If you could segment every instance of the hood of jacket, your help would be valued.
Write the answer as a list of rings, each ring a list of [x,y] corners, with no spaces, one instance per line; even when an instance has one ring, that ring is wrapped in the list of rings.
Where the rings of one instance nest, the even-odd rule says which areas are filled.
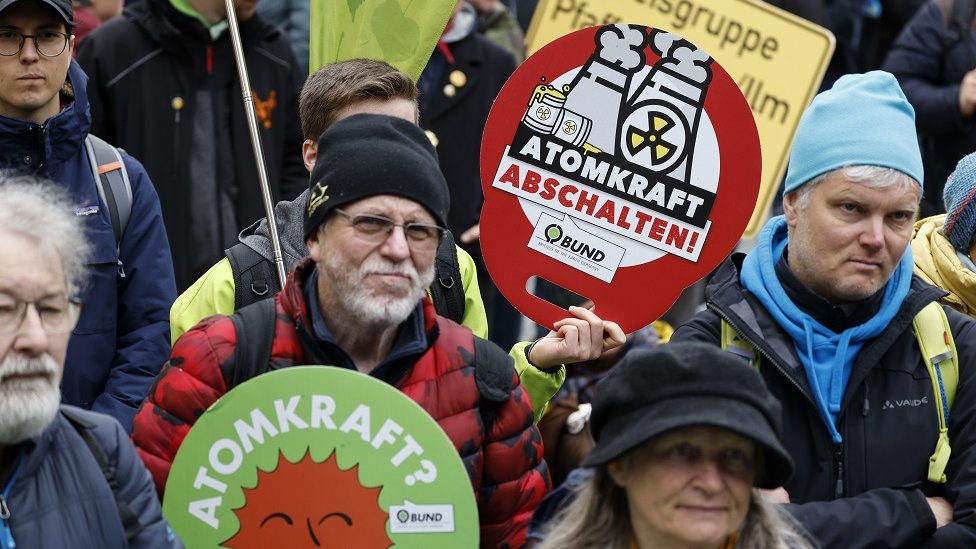
[[[298,262],[308,256],[308,252],[304,237],[304,208],[307,201],[308,189],[292,201],[279,201],[275,207],[275,214],[285,271],[290,272]],[[238,240],[251,248],[269,261],[274,262],[269,225],[266,218],[262,218],[240,232]]]
[[[70,86],[60,92],[66,105],[58,114],[48,119],[40,126],[32,122],[0,116],[0,157],[3,168],[21,174],[32,174],[60,181],[64,164],[76,158],[91,125],[86,88],[88,79],[76,61],[72,60],[69,65],[67,77]]]
[[[123,15],[137,24],[164,50],[182,59],[190,59],[200,56],[200,49],[213,42],[209,31],[200,21],[181,12],[174,7],[169,0],[144,0],[132,4],[125,9]],[[263,39],[271,39],[282,31],[256,13],[248,21],[238,21],[243,47],[247,50]],[[219,39],[225,39],[229,32],[224,32]]]
[[[915,225],[911,242],[913,252],[915,273],[927,282],[950,293],[942,301],[963,313],[972,316],[976,316],[976,272],[966,265],[942,230],[947,215],[943,214],[918,221]]]

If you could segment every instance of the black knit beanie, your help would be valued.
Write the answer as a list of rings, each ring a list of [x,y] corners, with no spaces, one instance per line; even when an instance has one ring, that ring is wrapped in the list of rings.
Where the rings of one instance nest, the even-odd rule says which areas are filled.
[[[426,134],[415,124],[399,118],[374,114],[358,114],[338,121],[325,131],[319,139],[316,162],[311,174],[309,195],[305,216],[304,234],[306,239],[316,231],[333,209],[375,195],[390,194],[410,199],[424,206],[432,215],[439,226],[445,228],[450,203],[448,187],[440,168],[436,152]]]

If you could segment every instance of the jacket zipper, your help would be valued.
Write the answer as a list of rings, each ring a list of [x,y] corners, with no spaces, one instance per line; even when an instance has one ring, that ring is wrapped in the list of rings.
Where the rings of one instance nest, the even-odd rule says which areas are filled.
[[[17,459],[17,462],[0,495],[0,549],[14,549],[17,545],[13,538],[9,520],[11,514],[9,509],[8,502],[10,492],[19,472],[23,459],[22,453]]]
[[[179,168],[181,164],[179,160],[181,151],[180,150],[181,114],[182,110],[185,106],[185,99],[180,95],[175,95],[171,101],[171,106],[174,112],[173,151],[176,156],[177,160],[173,162],[172,166],[173,172],[173,176],[179,178]]]
[[[843,498],[844,490],[844,466],[843,459],[842,444],[835,443],[831,440],[834,449],[833,456],[835,480],[835,499]],[[753,340],[762,338],[754,337],[756,338],[748,340],[753,343],[753,347],[756,351],[779,371],[812,405],[816,406],[811,396],[807,394],[793,378],[787,374],[786,370],[772,358],[770,354],[762,350]],[[738,330],[741,335],[745,335],[739,327],[734,324],[726,314],[717,307],[710,308],[719,316],[731,326]],[[866,399],[862,413],[867,416],[867,402]],[[757,334],[749,334],[754,336]]]
[[[844,495],[844,468],[842,448],[842,444],[836,443],[834,445],[834,468],[836,481],[835,482],[835,490],[834,499],[841,499]]]
[[[41,124],[29,123],[27,127],[28,139],[28,152],[23,158],[19,159],[28,173],[37,173],[41,166],[45,153],[45,125]],[[39,154],[40,158],[30,158],[31,150],[40,150]]]

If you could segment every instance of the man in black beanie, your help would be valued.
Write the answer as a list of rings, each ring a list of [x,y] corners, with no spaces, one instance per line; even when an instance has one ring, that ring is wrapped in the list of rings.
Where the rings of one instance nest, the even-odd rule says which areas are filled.
[[[437,420],[460,453],[478,497],[482,547],[522,546],[530,513],[548,489],[548,473],[542,459],[541,437],[532,421],[533,410],[508,355],[492,343],[474,336],[470,330],[437,315],[425,289],[433,281],[436,250],[444,233],[449,205],[448,191],[433,148],[423,131],[409,121],[383,115],[357,114],[335,123],[320,137],[305,215],[304,230],[310,256],[295,267],[282,291],[272,300],[263,300],[237,311],[234,318],[217,316],[205,320],[178,339],[167,367],[135,420],[133,437],[162,494],[172,457],[168,450],[179,446],[189,427],[176,417],[192,423],[194,407],[205,409],[235,384],[264,372],[298,364],[329,364],[365,372],[399,388]],[[226,349],[269,338],[269,356],[245,374],[246,365]],[[266,330],[246,326],[275,326],[270,339]],[[223,379],[225,388],[213,387],[212,379]]]

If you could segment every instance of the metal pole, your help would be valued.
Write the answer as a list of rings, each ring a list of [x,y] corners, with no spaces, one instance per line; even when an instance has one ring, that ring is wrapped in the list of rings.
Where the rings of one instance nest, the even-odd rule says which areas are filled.
[[[253,149],[271,240],[273,257],[281,288],[285,286],[286,276],[274,210],[274,206],[257,121],[238,24],[232,0],[225,0],[230,34],[241,87],[245,111],[247,118]]]

